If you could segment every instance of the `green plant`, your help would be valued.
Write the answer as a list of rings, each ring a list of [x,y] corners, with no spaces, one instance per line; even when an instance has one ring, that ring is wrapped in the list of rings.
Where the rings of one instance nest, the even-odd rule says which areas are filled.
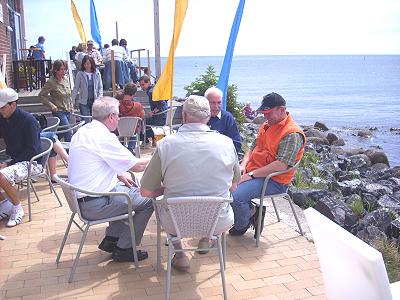
[[[364,208],[363,203],[361,199],[358,199],[349,205],[349,206],[354,214],[360,217],[364,214]]]
[[[205,74],[201,75],[197,78],[191,84],[184,87],[187,92],[186,96],[193,95],[199,95],[203,96],[205,92],[209,87],[216,86],[218,78],[214,69],[212,65],[209,65],[206,70]],[[245,122],[245,117],[242,112],[243,108],[243,104],[237,102],[237,86],[233,84],[228,85],[227,103],[227,111],[231,112],[235,119],[240,131],[243,131],[243,125]]]
[[[373,247],[382,253],[383,258],[386,268],[390,283],[395,282],[400,280],[400,256],[399,251],[395,244],[392,240],[388,240],[387,238],[383,238],[376,240],[372,243]]]
[[[313,208],[315,207],[316,203],[315,201],[307,197],[306,196],[304,207],[302,208],[306,209],[310,207]]]

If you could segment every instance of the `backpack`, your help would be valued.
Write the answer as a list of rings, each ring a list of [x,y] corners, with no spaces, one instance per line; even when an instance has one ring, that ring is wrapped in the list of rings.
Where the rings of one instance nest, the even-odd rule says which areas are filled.
[[[39,113],[33,113],[32,115],[35,117],[39,124],[41,129],[42,130],[47,127],[47,120],[45,116],[43,114]]]

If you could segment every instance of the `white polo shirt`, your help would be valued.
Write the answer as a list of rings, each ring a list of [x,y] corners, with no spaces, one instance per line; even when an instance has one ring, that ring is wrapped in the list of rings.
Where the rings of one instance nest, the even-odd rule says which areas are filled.
[[[73,136],[71,140],[68,163],[68,177],[71,184],[86,190],[98,192],[109,192],[114,188],[118,180],[116,175],[121,175],[125,172],[133,167],[138,161],[129,150],[122,145],[115,134],[111,133],[105,125],[97,120],[93,121],[80,128]],[[79,198],[85,195],[77,193]]]

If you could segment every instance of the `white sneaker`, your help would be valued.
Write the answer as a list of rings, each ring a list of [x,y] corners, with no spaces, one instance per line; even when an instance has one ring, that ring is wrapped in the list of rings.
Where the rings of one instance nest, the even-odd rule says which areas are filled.
[[[13,208],[10,219],[9,220],[6,225],[8,227],[13,227],[21,223],[24,215],[24,213],[23,209],[21,205],[17,205],[19,206],[13,206]]]
[[[4,219],[8,219],[12,213],[13,205],[8,199],[6,199],[0,202],[0,220]]]

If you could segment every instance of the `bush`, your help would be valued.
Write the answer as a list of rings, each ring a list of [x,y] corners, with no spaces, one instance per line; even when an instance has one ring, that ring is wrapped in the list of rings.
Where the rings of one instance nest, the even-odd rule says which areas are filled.
[[[203,96],[205,92],[209,87],[216,86],[218,81],[218,78],[212,65],[208,65],[207,69],[205,74],[201,75],[197,78],[190,85],[183,87],[187,91],[186,96],[193,95],[199,95]],[[242,112],[244,105],[237,102],[237,86],[233,84],[229,85],[228,84],[227,105],[226,110],[230,112],[234,117],[240,131],[243,132],[243,125],[245,121],[245,117]]]

